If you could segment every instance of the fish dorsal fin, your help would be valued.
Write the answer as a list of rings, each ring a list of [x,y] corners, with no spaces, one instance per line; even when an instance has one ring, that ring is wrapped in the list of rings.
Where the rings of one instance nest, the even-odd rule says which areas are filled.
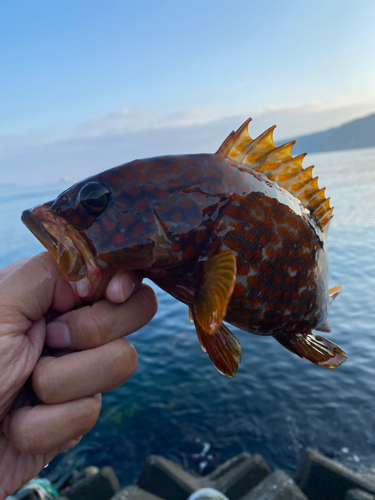
[[[205,261],[201,263],[200,274],[200,283],[194,298],[194,317],[202,328],[208,334],[213,335],[221,325],[226,313],[228,304],[233,291],[236,274],[236,261],[235,257],[231,251],[225,251],[217,254]]]
[[[251,117],[235,132],[231,132],[216,153],[262,173],[300,200],[302,205],[310,211],[313,217],[323,231],[327,231],[330,221],[333,216],[333,210],[330,206],[329,199],[325,197],[325,189],[318,188],[318,177],[312,177],[313,166],[303,169],[302,161],[306,154],[292,157],[292,149],[295,141],[276,147],[273,141],[273,132],[275,126],[271,127],[254,140],[249,136],[248,129]]]
[[[342,364],[347,358],[346,354],[340,347],[323,337],[310,332],[311,333],[285,334],[275,336],[275,339],[288,350],[302,358],[307,359],[313,363],[326,368],[334,368]]]
[[[217,370],[224,375],[233,378],[237,370],[241,360],[241,346],[240,344],[232,332],[222,323],[214,335],[208,334],[199,324],[195,317],[194,318],[195,325],[199,342],[203,351],[207,353]]]

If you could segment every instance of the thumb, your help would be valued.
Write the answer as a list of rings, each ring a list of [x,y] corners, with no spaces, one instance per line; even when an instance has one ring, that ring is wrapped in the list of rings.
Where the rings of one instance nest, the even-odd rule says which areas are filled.
[[[10,272],[4,273],[0,281],[0,316],[1,320],[0,329],[0,335],[19,333],[25,333],[30,327],[32,323],[38,320],[47,312],[51,305],[53,298],[54,290],[58,277],[58,272],[57,267],[53,259],[48,253],[44,252],[34,257],[21,261],[10,266]]]

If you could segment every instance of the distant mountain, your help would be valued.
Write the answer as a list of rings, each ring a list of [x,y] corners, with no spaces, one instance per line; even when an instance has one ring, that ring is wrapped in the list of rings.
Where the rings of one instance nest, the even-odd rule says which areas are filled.
[[[329,129],[325,131],[315,133],[294,138],[297,142],[293,149],[293,155],[308,152],[308,153],[361,148],[375,147],[375,113],[365,117],[354,120],[338,127]],[[286,139],[282,143],[288,142]]]

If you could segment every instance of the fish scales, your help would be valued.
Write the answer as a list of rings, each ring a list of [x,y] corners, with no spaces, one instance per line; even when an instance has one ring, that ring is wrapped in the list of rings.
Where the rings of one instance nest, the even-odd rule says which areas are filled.
[[[252,142],[245,126],[227,137],[217,154],[179,155],[137,160],[106,171],[76,184],[61,194],[53,201],[24,212],[22,219],[56,259],[62,275],[71,282],[81,304],[96,301],[103,295],[106,285],[117,269],[136,270],[150,279],[175,298],[188,305],[201,345],[221,373],[233,377],[240,361],[240,345],[223,321],[253,334],[273,336],[287,349],[321,366],[334,367],[346,359],[344,352],[330,341],[313,333],[312,329],[328,330],[327,317],[330,304],[341,288],[328,289],[326,234],[332,210],[309,169],[302,169],[301,161],[291,157],[291,146],[275,148],[270,130]]]

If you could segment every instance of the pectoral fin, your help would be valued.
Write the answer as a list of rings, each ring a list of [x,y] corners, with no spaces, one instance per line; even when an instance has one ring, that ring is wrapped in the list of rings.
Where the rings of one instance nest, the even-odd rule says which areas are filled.
[[[237,370],[241,360],[241,346],[240,344],[232,332],[223,324],[222,324],[214,334],[209,334],[203,330],[195,318],[194,319],[195,325],[199,342],[203,351],[207,353],[217,370],[221,373],[229,377],[233,378]]]
[[[326,368],[335,368],[344,362],[347,358],[346,354],[341,348],[325,338],[314,334],[315,333],[302,333],[300,334],[286,334],[275,336],[276,340],[287,349],[302,358],[307,359],[313,363]]]
[[[204,332],[212,336],[219,328],[225,316],[228,304],[233,291],[236,275],[236,259],[232,252],[227,251],[217,254],[201,264],[201,281],[194,300],[194,317]]]

